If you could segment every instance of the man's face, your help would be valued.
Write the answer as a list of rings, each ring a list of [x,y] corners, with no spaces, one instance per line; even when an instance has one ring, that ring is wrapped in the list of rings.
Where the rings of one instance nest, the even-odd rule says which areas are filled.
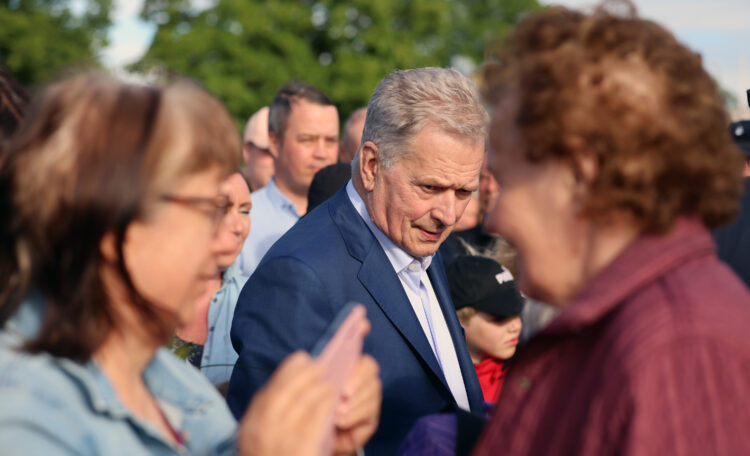
[[[333,106],[325,106],[311,103],[305,100],[298,100],[292,104],[282,142],[271,133],[269,140],[271,151],[276,157],[275,177],[281,186],[296,193],[306,194],[315,173],[324,167],[336,162],[338,151],[338,136],[339,122],[337,109]]]
[[[413,256],[422,257],[432,255],[451,232],[469,202],[472,192],[478,188],[480,168],[482,164],[484,148],[482,142],[472,143],[463,138],[458,139],[429,124],[412,138],[411,150],[389,168],[384,168],[380,163],[376,153],[372,151],[372,143],[368,142],[367,150],[362,152],[363,163],[360,167],[366,194],[367,207],[373,221],[394,243]]]
[[[243,156],[247,165],[242,171],[247,177],[252,187],[253,191],[257,190],[265,186],[274,174],[274,159],[268,148],[262,148],[258,146],[251,141],[246,141],[243,148]]]

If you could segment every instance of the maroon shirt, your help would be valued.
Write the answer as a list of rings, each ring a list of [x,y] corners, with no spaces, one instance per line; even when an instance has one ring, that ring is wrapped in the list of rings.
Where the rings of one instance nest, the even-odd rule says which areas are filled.
[[[494,415],[476,447],[474,455],[536,455],[559,454],[582,455],[750,455],[750,291],[715,255],[715,246],[707,230],[696,220],[681,219],[666,237],[643,236],[633,243],[585,287],[572,304],[522,350],[508,373]]]

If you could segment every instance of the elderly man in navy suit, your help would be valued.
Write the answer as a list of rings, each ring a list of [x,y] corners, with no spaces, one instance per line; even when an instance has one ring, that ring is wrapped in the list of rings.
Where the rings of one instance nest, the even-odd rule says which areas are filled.
[[[449,294],[446,277],[437,249],[451,232],[479,184],[479,175],[484,155],[487,116],[471,82],[453,69],[424,68],[394,72],[381,81],[369,102],[361,145],[352,163],[352,180],[329,200],[304,217],[271,248],[245,286],[239,298],[230,335],[239,358],[230,381],[227,401],[235,416],[241,416],[253,394],[263,385],[272,369],[293,350],[312,348],[342,307],[351,301],[364,303],[372,328],[363,348],[379,362],[383,397],[379,427],[366,448],[368,454],[394,454],[412,425],[420,416],[459,409],[480,412],[482,405],[482,393]]]

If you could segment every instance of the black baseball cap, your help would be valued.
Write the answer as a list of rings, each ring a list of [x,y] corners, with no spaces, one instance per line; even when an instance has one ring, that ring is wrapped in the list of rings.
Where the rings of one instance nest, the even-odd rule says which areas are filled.
[[[505,268],[497,262],[489,258],[478,256],[459,256],[446,268],[446,272],[453,302],[456,310],[469,307],[482,311],[494,316],[503,318],[517,315],[521,313],[525,301],[517,289],[512,274]]]

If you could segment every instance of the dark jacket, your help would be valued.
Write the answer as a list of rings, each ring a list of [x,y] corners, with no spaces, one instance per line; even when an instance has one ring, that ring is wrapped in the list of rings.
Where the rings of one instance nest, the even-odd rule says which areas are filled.
[[[717,246],[717,253],[719,258],[730,266],[745,283],[750,288],[750,178],[746,178],[744,182],[744,193],[742,197],[740,210],[737,217],[730,224],[715,231],[714,236]]]
[[[367,455],[393,455],[407,433],[419,417],[456,408],[456,403],[398,277],[379,243],[355,209],[343,188],[335,195],[303,218],[274,244],[244,287],[238,300],[231,331],[231,340],[240,357],[230,380],[227,401],[235,416],[241,416],[252,396],[268,379],[270,371],[294,350],[311,349],[343,306],[351,301],[364,303],[372,330],[364,343],[364,352],[371,354],[379,362],[383,391],[383,401],[379,427],[366,448]],[[432,261],[428,273],[453,341],[472,410],[481,413],[482,394],[451,299],[440,255]]]

